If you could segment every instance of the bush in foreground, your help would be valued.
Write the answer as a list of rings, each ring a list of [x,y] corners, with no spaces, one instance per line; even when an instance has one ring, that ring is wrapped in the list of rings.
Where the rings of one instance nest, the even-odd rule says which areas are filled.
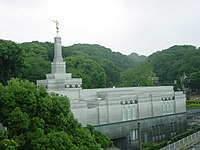
[[[63,150],[67,149],[78,150],[100,149],[100,147],[108,147],[112,145],[112,142],[108,138],[97,131],[93,127],[83,128],[81,126],[74,117],[70,109],[69,100],[64,96],[60,96],[56,94],[48,94],[44,88],[36,89],[35,85],[27,81],[23,81],[19,79],[13,79],[9,81],[7,86],[0,85],[0,121],[3,125],[3,126],[7,127],[7,131],[1,131],[0,138],[0,149],[19,149],[21,150],[26,149],[35,150],[52,149]]]

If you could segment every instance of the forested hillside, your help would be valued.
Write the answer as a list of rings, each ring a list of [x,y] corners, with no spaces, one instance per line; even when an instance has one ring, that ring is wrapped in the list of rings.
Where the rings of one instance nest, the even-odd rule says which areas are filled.
[[[157,76],[159,76],[161,84],[162,83],[173,83],[175,79],[181,87],[179,88],[183,88],[183,86],[188,87],[194,90],[194,89],[198,91],[198,90],[200,86],[200,49],[193,46],[187,45],[183,45],[185,46],[174,46],[162,51],[159,51],[151,55],[147,58],[147,61],[152,65],[153,69]]]
[[[132,54],[128,56],[122,54],[118,52],[113,52],[109,49],[99,45],[95,44],[77,44],[67,47],[62,47],[63,53],[63,57],[66,62],[67,66],[67,72],[72,73],[73,77],[81,77],[83,80],[83,88],[94,88],[107,87],[118,86],[121,82],[120,74],[125,71],[139,63],[144,62],[146,58],[145,56],[140,56],[136,54]],[[50,73],[51,71],[51,63],[53,59],[54,51],[54,44],[49,42],[44,42],[46,43],[36,41],[17,44],[11,41],[1,40],[0,47],[3,50],[1,54],[0,58],[4,63],[0,64],[8,67],[4,60],[6,60],[5,57],[11,61],[13,66],[8,66],[17,68],[5,68],[5,70],[1,72],[1,77],[0,78],[2,83],[6,84],[6,82],[9,78],[13,76],[22,78],[34,82],[41,79],[45,79],[45,74]],[[17,59],[13,58],[17,56]],[[16,54],[14,53],[19,52]],[[8,54],[5,53],[8,52]],[[9,76],[6,75],[9,74]]]
[[[175,79],[177,81],[179,88],[183,90],[183,86],[199,91],[200,81],[199,77],[200,75],[200,49],[190,45],[178,46],[173,46],[168,49],[154,53],[148,57],[144,56],[140,56],[134,52],[127,56],[118,52],[114,52],[110,49],[96,44],[76,44],[68,47],[62,47],[63,53],[63,57],[66,62],[67,72],[72,73],[73,77],[81,77],[83,80],[83,88],[97,88],[117,86],[140,86],[153,85],[152,80],[155,76],[159,77],[160,84],[171,85],[173,84]],[[51,63],[53,59],[54,51],[54,44],[49,42],[40,42],[36,41],[18,44],[12,41],[0,40],[0,63],[1,67],[0,74],[0,82],[4,84],[12,77],[19,77],[34,82],[41,79],[46,79],[45,74],[51,73]]]

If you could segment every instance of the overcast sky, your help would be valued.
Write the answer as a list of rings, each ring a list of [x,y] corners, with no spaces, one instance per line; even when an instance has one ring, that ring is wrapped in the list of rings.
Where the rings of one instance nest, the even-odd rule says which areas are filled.
[[[53,42],[53,39],[56,34],[55,24],[49,20],[58,20],[60,25],[60,32],[59,34],[62,38],[62,45],[67,46],[80,43],[98,44],[127,55],[133,52],[147,56],[159,50],[166,49],[174,45],[193,45],[199,48],[200,44],[200,0],[0,0],[0,39],[11,40],[17,42],[38,41],[43,42],[48,41]]]

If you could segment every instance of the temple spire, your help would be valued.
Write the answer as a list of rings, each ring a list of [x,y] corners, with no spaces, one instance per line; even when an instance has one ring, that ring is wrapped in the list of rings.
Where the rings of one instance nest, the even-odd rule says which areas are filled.
[[[51,20],[56,23],[56,28],[57,36],[55,37],[54,38],[54,58],[52,63],[51,61],[51,74],[46,74],[46,80],[37,80],[37,86],[44,85],[48,91],[56,91],[74,89],[81,88],[82,84],[82,79],[80,78],[73,78],[71,77],[71,73],[66,73],[66,64],[63,60],[62,54],[61,37],[58,36],[59,28],[58,27],[58,23],[57,19],[56,21]]]
[[[62,50],[61,41],[61,37],[58,36],[59,31],[59,27],[58,27],[59,25],[58,20],[52,20],[56,25],[56,29],[57,35],[54,39],[54,57],[53,61],[51,65],[52,71],[50,72],[55,73],[66,73],[66,66],[64,61],[63,63]]]
[[[54,57],[53,62],[63,62],[62,53],[61,38],[62,37],[55,37],[54,40]]]

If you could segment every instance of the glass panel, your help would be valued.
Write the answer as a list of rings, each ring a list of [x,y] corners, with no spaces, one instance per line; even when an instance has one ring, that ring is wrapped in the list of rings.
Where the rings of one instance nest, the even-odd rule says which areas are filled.
[[[124,122],[126,119],[126,110],[125,105],[122,110],[123,120]]]
[[[131,109],[129,105],[127,109],[128,120],[131,120]]]
[[[134,106],[132,106],[132,119],[136,119],[136,107]]]
[[[130,134],[130,138],[131,140],[135,140],[138,139],[138,131],[139,130],[135,129],[131,131]]]

